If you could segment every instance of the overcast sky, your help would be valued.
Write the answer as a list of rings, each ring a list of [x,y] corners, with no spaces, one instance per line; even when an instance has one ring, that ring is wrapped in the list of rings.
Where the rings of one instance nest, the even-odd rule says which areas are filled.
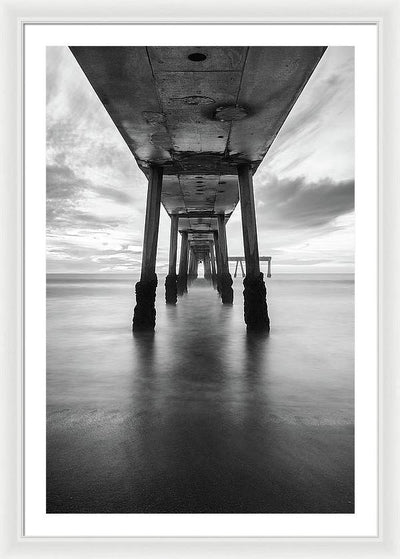
[[[353,47],[329,47],[285,123],[254,178],[260,254],[273,256],[273,272],[352,272],[354,268],[354,68]],[[48,47],[47,52],[47,256],[48,272],[139,272],[140,268],[146,194],[146,180],[125,143],[67,47]],[[170,218],[162,207],[156,271],[162,273],[167,271]],[[243,255],[240,210],[238,205],[227,226],[229,255]]]

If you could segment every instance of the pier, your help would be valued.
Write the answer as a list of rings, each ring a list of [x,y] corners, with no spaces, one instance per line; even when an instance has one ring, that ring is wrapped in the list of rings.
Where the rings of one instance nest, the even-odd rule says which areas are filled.
[[[235,279],[237,276],[238,269],[239,263],[241,270],[243,279],[245,276],[245,271],[243,265],[244,262],[245,264],[245,257],[241,256],[237,257],[236,256],[234,257],[229,257],[229,261],[236,262],[234,277]],[[267,262],[268,266],[267,277],[272,277],[271,270],[271,264],[272,258],[269,256],[260,256],[259,258],[259,262]]]
[[[133,331],[154,330],[156,322],[155,300],[158,280],[155,272],[160,212],[162,204],[171,219],[169,264],[165,287],[165,300],[168,305],[175,305],[197,276],[199,262],[203,262],[205,278],[217,288],[224,306],[233,304],[232,278],[229,269],[229,255],[226,225],[240,199],[243,236],[244,257],[233,257],[242,269],[244,290],[244,318],[248,330],[270,330],[264,277],[260,270],[260,260],[267,259],[269,277],[271,257],[260,257],[253,186],[253,177],[324,52],[326,47],[74,47],[70,49],[148,180],[141,274],[140,280],[136,285],[136,303],[133,319]]]

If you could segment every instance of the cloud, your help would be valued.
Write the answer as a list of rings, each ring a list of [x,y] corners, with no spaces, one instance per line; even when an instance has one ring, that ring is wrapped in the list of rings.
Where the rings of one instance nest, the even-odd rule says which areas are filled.
[[[64,200],[69,201],[80,196],[87,186],[86,181],[76,176],[72,169],[62,165],[47,165],[46,172],[46,188],[47,200],[63,199]]]
[[[114,252],[113,254],[110,250],[107,254],[103,254],[96,256],[91,256],[91,260],[94,262],[102,262],[106,261],[108,263],[117,261],[121,263],[131,262],[134,261],[134,257],[141,256],[143,250],[139,249],[135,251]]]
[[[289,115],[261,165],[258,174],[262,174],[266,169],[281,176],[304,175],[310,180],[317,180],[326,176],[330,176],[335,179],[343,179],[354,176],[354,49],[350,47],[330,48],[325,53]]]
[[[120,204],[127,205],[132,203],[133,199],[132,195],[125,192],[109,186],[96,185],[98,186],[93,187],[93,192],[107,200],[110,200]]]
[[[337,218],[354,211],[354,179],[336,182],[328,178],[315,182],[307,183],[304,177],[298,177],[294,179],[280,179],[274,175],[270,175],[263,184],[258,183],[256,193],[258,225],[262,227],[282,229],[305,228],[317,228],[327,225]]]
[[[51,164],[47,166],[46,175],[47,205],[47,225],[49,229],[64,227],[68,225],[78,228],[85,227],[92,227],[97,229],[112,228],[117,227],[120,223],[120,219],[113,218],[108,215],[103,216],[81,209],[82,202],[93,196],[99,198],[104,205],[108,201],[123,205],[128,205],[132,203],[132,197],[125,192],[109,186],[100,184],[94,184],[86,178],[77,176],[73,169],[65,165]]]
[[[81,198],[85,194],[93,194],[105,199],[121,204],[132,204],[132,195],[117,188],[101,184],[95,184],[86,178],[77,176],[73,169],[63,164],[54,165],[47,165],[46,174],[47,200],[62,199],[68,202]]]
[[[335,103],[337,96],[342,94],[343,86],[347,78],[341,74],[331,74],[317,81],[318,83],[311,95],[306,96],[306,100],[295,109],[294,109],[290,119],[287,119],[281,131],[281,138],[280,136],[281,145],[286,141],[291,141],[296,133],[297,138],[315,131],[320,127],[330,106]],[[319,76],[317,73],[314,79]]]

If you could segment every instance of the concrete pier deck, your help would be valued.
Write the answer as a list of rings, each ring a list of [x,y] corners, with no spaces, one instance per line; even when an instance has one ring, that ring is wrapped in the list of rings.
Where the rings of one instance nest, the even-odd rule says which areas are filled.
[[[166,303],[176,304],[178,295],[186,292],[188,276],[195,277],[198,260],[204,260],[209,281],[217,287],[223,304],[233,304],[232,278],[230,274],[226,225],[240,198],[246,273],[244,280],[244,319],[248,330],[270,330],[265,283],[260,269],[253,176],[327,47],[86,47],[72,46],[72,52],[148,180],[141,276],[136,286],[136,302],[132,324],[133,331],[154,330],[156,319],[155,299],[158,281],[155,273],[160,209],[161,202],[171,218],[171,245],[168,277],[166,281]],[[176,218],[182,237],[179,273],[176,277]],[[212,272],[213,257],[216,271]]]

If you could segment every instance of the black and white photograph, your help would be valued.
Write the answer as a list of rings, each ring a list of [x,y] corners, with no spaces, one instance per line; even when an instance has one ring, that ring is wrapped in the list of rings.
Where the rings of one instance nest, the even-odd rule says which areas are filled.
[[[354,48],[342,46],[47,46],[46,177],[47,354],[46,513],[354,513]]]

